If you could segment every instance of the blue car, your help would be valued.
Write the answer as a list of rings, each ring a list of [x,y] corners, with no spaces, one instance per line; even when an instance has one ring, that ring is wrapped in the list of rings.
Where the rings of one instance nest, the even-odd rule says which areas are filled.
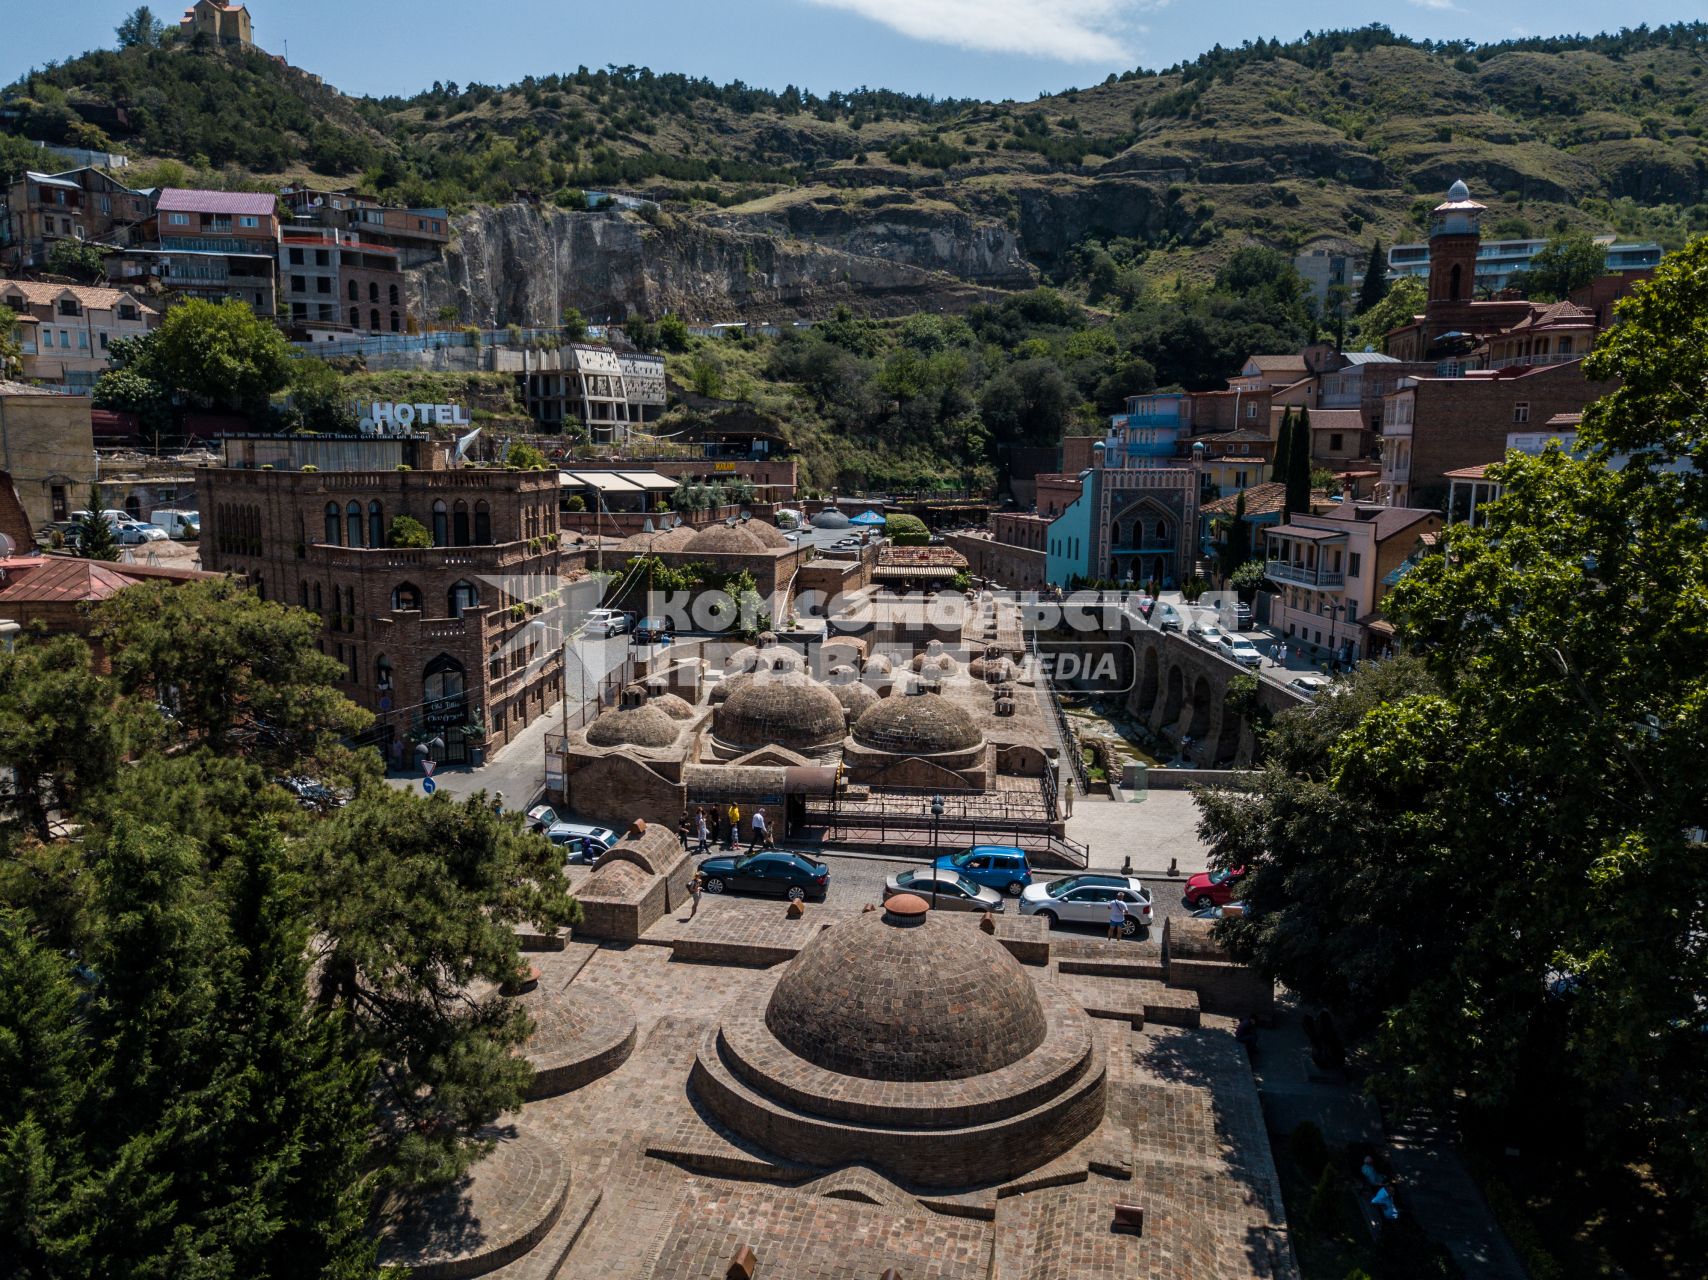
[[[936,859],[935,867],[953,869],[974,882],[1017,897],[1034,882],[1026,853],[1018,847],[986,845],[974,847],[962,853],[942,856]]]

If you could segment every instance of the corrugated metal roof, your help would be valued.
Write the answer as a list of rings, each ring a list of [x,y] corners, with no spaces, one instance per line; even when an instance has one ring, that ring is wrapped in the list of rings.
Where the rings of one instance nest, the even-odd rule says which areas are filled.
[[[277,205],[277,197],[271,194],[209,191],[205,190],[166,188],[161,193],[157,207],[161,212],[189,212],[259,216],[273,216]]]

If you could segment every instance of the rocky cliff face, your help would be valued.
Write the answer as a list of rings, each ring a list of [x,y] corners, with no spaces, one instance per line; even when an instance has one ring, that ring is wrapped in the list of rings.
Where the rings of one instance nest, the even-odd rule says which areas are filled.
[[[870,313],[902,313],[939,308],[961,309],[993,288],[1026,287],[1034,279],[1014,235],[1003,224],[958,213],[905,209],[874,217],[807,212],[751,217],[732,214],[701,221],[666,216],[655,224],[625,212],[578,213],[526,205],[478,208],[453,221],[455,236],[441,260],[412,273],[424,315],[450,304],[465,319],[481,325],[552,325],[570,305],[594,319],[674,312],[692,320],[812,317],[847,301]]]

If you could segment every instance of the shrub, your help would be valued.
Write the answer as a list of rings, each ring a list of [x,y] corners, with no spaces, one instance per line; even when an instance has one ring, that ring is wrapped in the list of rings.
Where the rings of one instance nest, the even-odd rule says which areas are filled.
[[[407,515],[399,515],[392,520],[387,537],[388,545],[394,548],[426,548],[432,546],[432,539],[428,529],[412,517]]]
[[[1331,1164],[1324,1164],[1314,1186],[1307,1210],[1307,1221],[1311,1228],[1325,1236],[1333,1237],[1340,1234],[1344,1201],[1344,1191],[1339,1176]]]
[[[894,514],[886,518],[886,534],[896,545],[924,545],[929,543],[930,537],[927,526],[918,517],[906,514]]]
[[[586,511],[586,503],[584,499],[578,495],[571,495],[564,502],[565,509],[574,513],[582,513]]]

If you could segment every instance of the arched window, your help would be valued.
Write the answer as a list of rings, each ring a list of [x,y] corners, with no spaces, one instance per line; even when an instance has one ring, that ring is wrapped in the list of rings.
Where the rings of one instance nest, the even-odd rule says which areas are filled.
[[[124,509],[133,519],[140,520],[141,516],[141,506],[140,499],[134,494],[126,496],[124,500]]]
[[[318,613],[323,611],[323,600],[321,583],[314,583],[313,594],[313,609]]]
[[[447,654],[442,654],[429,662],[424,669],[423,688],[424,701],[428,710],[456,711],[455,703],[463,698],[465,686],[464,670],[461,664]]]
[[[389,304],[393,307],[399,306],[399,290],[396,284],[389,285]]]
[[[1462,268],[1461,264],[1455,264],[1451,269],[1448,295],[1450,300],[1459,300],[1461,296],[1462,276]]]
[[[382,547],[385,543],[385,525],[382,505],[377,499],[368,503],[368,545],[372,547]]]
[[[393,678],[391,665],[387,656],[382,654],[375,659],[375,673],[376,689],[382,693],[389,693],[393,687]]]
[[[498,680],[503,674],[503,661],[499,642],[494,642],[491,647],[489,655],[489,678]]]
[[[361,508],[358,502],[353,501],[348,504],[346,513],[347,545],[354,547],[359,547],[363,545],[363,532]]]
[[[381,319],[380,312],[376,307],[370,311],[370,329],[377,332],[381,329]]]
[[[325,508],[325,542],[330,545],[338,545],[340,541],[340,528],[339,509],[336,503],[328,502]]]
[[[300,584],[300,606],[306,610],[309,606],[309,583],[304,579]]]
[[[466,501],[459,499],[454,502],[452,517],[452,545],[467,546],[470,542],[470,533],[469,510]]]
[[[378,283],[370,280],[369,285],[369,302],[378,302],[380,298]]]
[[[1169,536],[1167,523],[1163,521],[1158,521],[1156,527],[1155,535],[1158,543],[1167,543]]]
[[[484,500],[480,500],[475,503],[474,516],[474,542],[478,545],[490,545],[492,541],[490,508],[488,503]]]
[[[422,606],[421,591],[412,583],[403,583],[395,587],[391,595],[391,608],[395,611],[421,610]]]
[[[478,591],[473,584],[465,580],[458,580],[447,593],[447,604],[449,617],[460,618],[466,609],[478,606],[479,602]]]
[[[432,514],[432,527],[433,545],[440,547],[449,545],[448,522],[448,514],[446,505],[443,500],[436,500],[433,505]]]
[[[359,301],[359,287],[357,281],[353,278],[349,280],[347,291],[349,300],[353,302]]]
[[[396,333],[401,332],[402,328],[399,311],[393,310],[390,314],[390,328],[391,332]]]
[[[352,329],[360,329],[360,312],[358,307],[352,307],[350,310],[350,325]],[[353,296],[354,294],[355,286],[353,281],[351,287]]]

